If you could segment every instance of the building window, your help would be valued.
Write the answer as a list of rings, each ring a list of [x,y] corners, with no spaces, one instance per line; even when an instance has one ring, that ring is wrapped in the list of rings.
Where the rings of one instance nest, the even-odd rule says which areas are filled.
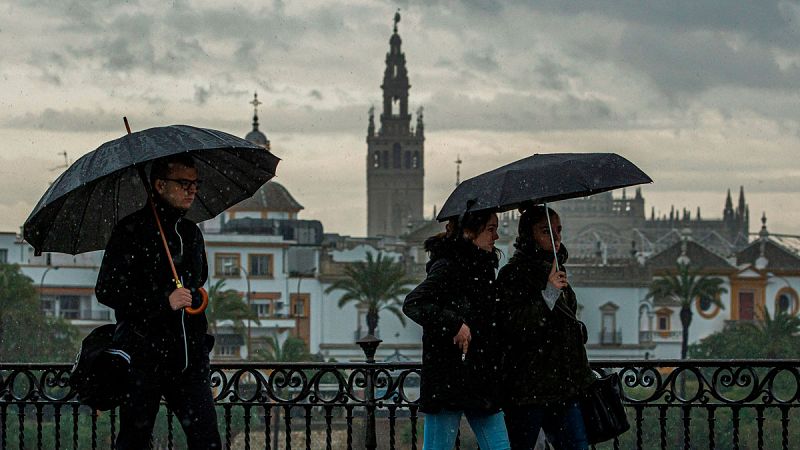
[[[621,333],[617,333],[616,326],[616,313],[619,308],[616,304],[609,302],[600,307],[601,317],[601,325],[600,344],[617,344],[621,343]]]
[[[240,347],[235,345],[221,345],[215,347],[217,356],[226,357],[238,357],[239,353]]]
[[[380,152],[376,151],[374,152],[373,153],[373,167],[375,168],[379,168],[380,166]]]
[[[791,315],[796,315],[798,312],[798,293],[791,288],[785,287],[778,292],[775,299],[775,311]]]
[[[55,317],[55,303],[57,300],[55,296],[49,295],[41,295],[41,307],[43,314],[47,317]]]
[[[660,333],[662,337],[668,336],[671,329],[671,321],[672,311],[668,308],[662,308],[656,312],[656,330]]]
[[[260,318],[267,317],[271,316],[271,308],[269,303],[256,303],[251,305],[254,313]]]
[[[220,277],[240,277],[240,254],[224,253],[216,253],[214,261],[215,271],[215,276]]]
[[[401,161],[402,155],[401,146],[399,143],[395,143],[393,147],[393,168],[397,169],[401,168],[401,164],[403,162]]]
[[[416,169],[419,168],[419,153],[420,152],[416,151],[413,153],[412,164],[412,168]]]
[[[4,264],[8,263],[8,250],[6,249],[0,249],[0,263]]]
[[[706,298],[702,298],[698,297],[695,301],[695,307],[699,315],[704,318],[709,319],[716,317],[720,310],[718,303],[716,303],[710,299]],[[719,295],[717,299],[719,302]]]
[[[269,254],[251,254],[249,257],[249,275],[252,277],[273,277],[273,255]]]
[[[80,319],[80,297],[73,295],[62,295],[58,296],[58,300],[60,308],[60,312],[59,313],[60,317],[67,319]]]
[[[291,311],[290,313],[292,317],[307,317],[308,315],[309,294],[291,294]]]

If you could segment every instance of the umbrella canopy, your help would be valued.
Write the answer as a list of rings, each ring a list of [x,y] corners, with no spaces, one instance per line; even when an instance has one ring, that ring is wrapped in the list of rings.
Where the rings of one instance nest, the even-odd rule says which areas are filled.
[[[45,251],[73,254],[104,249],[115,224],[121,219],[145,206],[148,192],[140,175],[142,169],[149,170],[150,162],[159,158],[187,152],[192,156],[203,183],[186,218],[198,222],[212,218],[231,206],[253,195],[260,187],[274,176],[279,159],[263,148],[238,137],[219,131],[182,125],[146,129],[103,144],[73,163],[46,191],[24,224],[23,236],[38,253]]]
[[[523,204],[538,204],[567,199],[587,196],[623,187],[647,183],[651,183],[652,179],[627,159],[613,153],[563,153],[561,154],[537,154],[533,155],[464,181],[452,192],[437,216],[438,221],[444,221],[459,216],[468,211],[492,210],[500,212],[517,208]]]

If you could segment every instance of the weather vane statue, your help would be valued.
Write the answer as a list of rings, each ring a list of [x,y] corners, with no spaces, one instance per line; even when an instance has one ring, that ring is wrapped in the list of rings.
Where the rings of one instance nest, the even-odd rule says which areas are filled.
[[[397,27],[398,22],[401,20],[400,11],[399,7],[394,17],[394,31],[396,34],[398,30]]]

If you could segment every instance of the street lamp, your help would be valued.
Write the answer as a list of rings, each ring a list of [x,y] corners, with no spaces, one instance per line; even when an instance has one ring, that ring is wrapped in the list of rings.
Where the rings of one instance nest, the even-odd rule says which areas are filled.
[[[39,291],[40,295],[40,310],[42,306],[41,298],[43,293],[43,286],[45,278],[45,277],[50,270],[59,270],[61,266],[48,266],[44,271],[40,280],[40,287]],[[56,306],[54,300],[53,306],[54,310],[53,311],[54,316],[56,312],[55,310]]]
[[[224,264],[224,267],[229,268],[235,267],[243,273],[245,277],[246,283],[246,297],[245,299],[248,306],[248,311],[252,312],[251,297],[251,290],[249,274],[247,270],[240,265],[236,265],[229,261]],[[246,343],[247,347],[247,359],[250,360],[252,352],[251,341],[251,323],[252,321],[249,317],[247,320],[247,339]]]

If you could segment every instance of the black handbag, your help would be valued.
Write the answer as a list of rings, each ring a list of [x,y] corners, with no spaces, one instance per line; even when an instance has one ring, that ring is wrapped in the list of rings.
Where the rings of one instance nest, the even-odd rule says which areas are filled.
[[[116,327],[113,323],[95,328],[82,342],[81,347],[70,375],[69,383],[75,392],[80,403],[101,411],[112,409],[120,405],[126,396],[127,392],[127,381],[130,368],[130,356],[124,351],[114,348],[113,344]]]
[[[622,386],[617,372],[605,376],[599,377],[589,388],[579,403],[585,426],[588,442],[592,445],[612,439],[631,429],[622,400]]]
[[[580,399],[579,403],[589,444],[596,444],[615,438],[631,428],[622,401],[622,387],[618,373],[612,373],[605,376],[598,377],[591,385]],[[582,341],[585,345],[588,336],[585,324],[574,316],[562,305],[557,302],[556,306],[569,318],[579,323]]]

